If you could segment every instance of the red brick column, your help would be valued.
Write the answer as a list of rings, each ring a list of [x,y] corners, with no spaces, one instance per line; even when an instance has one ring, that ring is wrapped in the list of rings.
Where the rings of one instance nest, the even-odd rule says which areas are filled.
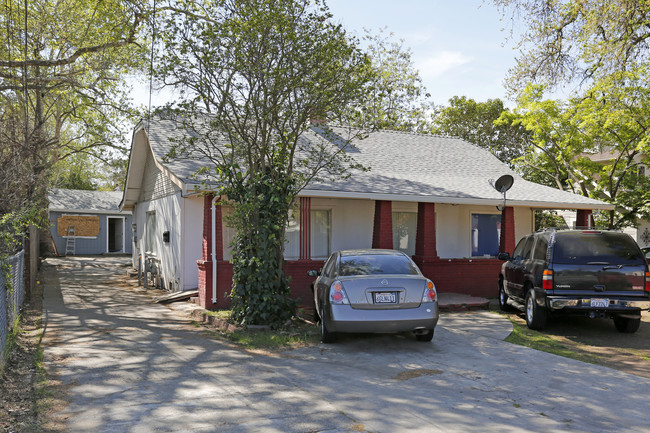
[[[202,258],[197,261],[199,272],[198,291],[199,289],[199,302],[202,308],[213,308],[212,295],[212,249],[212,201],[214,197],[211,193],[204,196],[203,223],[202,254]]]
[[[499,252],[508,252],[512,253],[515,247],[515,236],[514,215],[514,211],[513,207],[506,206],[502,211],[501,218],[501,228],[500,235]]]
[[[390,201],[377,200],[375,203],[372,248],[391,249],[393,248],[392,207],[392,202]]]
[[[299,255],[300,260],[310,260],[311,244],[311,197],[300,197],[300,257]]]
[[[223,236],[222,213],[222,208],[221,204],[217,202],[215,205],[215,245],[216,249],[215,253],[215,257],[217,261],[223,261]]]
[[[576,218],[575,227],[578,228],[588,228],[594,226],[593,222],[593,218],[592,211],[590,210],[578,209],[576,214]]]
[[[414,258],[437,258],[436,235],[435,203],[428,203],[418,202],[417,227],[415,253]]]

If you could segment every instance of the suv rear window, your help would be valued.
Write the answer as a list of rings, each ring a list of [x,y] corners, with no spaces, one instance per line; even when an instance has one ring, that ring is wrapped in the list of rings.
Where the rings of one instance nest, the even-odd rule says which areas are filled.
[[[634,240],[626,234],[615,232],[581,232],[576,232],[557,233],[553,253],[553,262],[569,264],[632,264],[629,262],[637,262],[642,263],[644,259]]]

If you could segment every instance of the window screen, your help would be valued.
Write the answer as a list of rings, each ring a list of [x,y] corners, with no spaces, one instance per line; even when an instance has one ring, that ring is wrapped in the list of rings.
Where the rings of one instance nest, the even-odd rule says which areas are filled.
[[[417,212],[393,212],[392,216],[393,230],[393,244],[394,248],[401,251],[410,256],[415,255],[415,248],[417,225]]]
[[[325,258],[330,255],[331,223],[330,225],[331,214],[331,210],[311,210],[311,249],[310,253],[312,258]]]
[[[499,251],[499,242],[500,234],[501,216],[497,214],[472,214],[472,238],[471,242],[472,256],[496,256]]]

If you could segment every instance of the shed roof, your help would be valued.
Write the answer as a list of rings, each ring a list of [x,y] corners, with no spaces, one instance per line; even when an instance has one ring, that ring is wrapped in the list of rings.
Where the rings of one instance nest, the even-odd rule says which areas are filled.
[[[574,209],[614,209],[612,204],[524,180],[506,165],[488,151],[458,138],[383,130],[371,133],[362,140],[354,140],[350,153],[354,160],[371,170],[367,171],[355,170],[347,180],[313,182],[298,195],[310,196],[432,202],[444,203],[498,205],[503,202],[503,195],[494,189],[490,183],[505,174],[511,174],[515,180],[513,186],[507,193],[508,204],[543,208]],[[176,159],[164,162],[163,158],[171,149],[175,141],[187,134],[174,120],[154,118],[148,124],[148,129],[142,122],[136,130],[145,130],[150,148],[158,164],[188,191],[199,184],[191,176],[200,168],[207,164],[206,159]],[[326,139],[335,147],[349,128],[315,125],[303,135],[302,139],[311,142]],[[137,170],[130,161],[129,172]]]
[[[101,214],[117,214],[121,213],[119,206],[123,193],[122,191],[93,191],[55,188],[48,191],[49,211],[62,212],[88,213]]]

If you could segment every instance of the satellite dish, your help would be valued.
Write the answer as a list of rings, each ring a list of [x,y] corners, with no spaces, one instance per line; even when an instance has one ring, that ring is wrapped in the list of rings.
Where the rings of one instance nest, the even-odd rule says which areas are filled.
[[[503,194],[503,207],[497,206],[497,210],[502,211],[506,206],[506,193],[512,186],[514,182],[513,176],[507,174],[501,176],[494,182],[491,178],[489,181],[490,185],[491,185],[498,191]]]
[[[498,191],[505,194],[506,190],[507,191],[512,187],[514,180],[513,176],[506,174],[498,178],[494,184],[494,188]]]

